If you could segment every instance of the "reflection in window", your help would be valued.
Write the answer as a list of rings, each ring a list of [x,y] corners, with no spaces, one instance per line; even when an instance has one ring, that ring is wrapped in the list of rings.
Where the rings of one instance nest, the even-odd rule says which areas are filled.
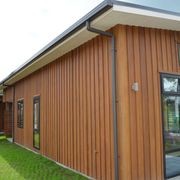
[[[164,145],[165,149],[166,169],[166,177],[168,178],[180,175],[180,87],[180,77],[172,76],[170,78],[169,74],[167,78],[164,74],[162,77],[162,89],[163,87],[162,96],[162,100],[164,128]]]
[[[169,78],[163,78],[163,84],[165,93],[166,92],[178,92],[180,90],[179,86],[180,88],[180,80],[177,78],[173,78],[167,77]]]
[[[33,123],[34,121],[33,126],[33,144],[36,149],[40,149],[40,97],[35,97],[33,103]]]
[[[24,124],[24,104],[23,100],[19,100],[17,103],[17,127],[19,128],[23,128]]]
[[[163,98],[164,120],[164,124],[165,142],[165,150],[168,151],[180,148],[180,97],[170,96],[164,96]]]

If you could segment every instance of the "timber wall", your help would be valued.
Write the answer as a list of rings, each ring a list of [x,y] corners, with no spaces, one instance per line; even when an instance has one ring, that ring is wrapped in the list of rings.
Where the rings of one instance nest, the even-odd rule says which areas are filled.
[[[4,119],[3,110],[3,105],[2,98],[0,95],[0,132],[3,132],[4,128],[3,117]]]
[[[118,123],[119,150],[120,174],[121,179],[126,180],[130,179],[135,180],[160,180],[164,179],[163,150],[162,124],[161,107],[160,73],[163,72],[176,74],[180,74],[180,64],[178,63],[177,42],[180,42],[180,32],[176,32],[170,31],[137,27],[123,26],[119,25],[114,30],[116,37],[117,61],[117,79]],[[139,86],[139,91],[135,93],[132,89],[133,82],[138,82]]]
[[[88,42],[22,80],[15,84],[15,141],[29,148],[33,149],[32,131],[33,125],[33,97],[39,95],[41,99],[41,146],[40,153],[76,170],[98,179],[114,180],[113,153],[112,103],[111,90],[111,51],[109,38],[99,36]],[[139,180],[144,179],[159,180],[164,179],[163,170],[163,151],[160,82],[160,72],[166,72],[175,74],[179,74],[180,68],[177,58],[177,51],[176,44],[180,39],[180,33],[171,31],[117,25],[113,30],[116,37],[117,77],[117,98],[118,124],[119,172],[121,180]],[[24,129],[17,128],[17,99],[24,99],[25,116],[24,121]],[[139,91],[136,93],[130,89],[134,82],[139,82]],[[6,99],[10,98],[10,93],[7,96],[5,92]]]
[[[41,135],[40,139],[41,143],[40,153],[65,165],[90,176],[100,179],[113,179],[113,159],[112,124],[111,82],[111,75],[110,54],[111,52],[107,38],[97,37],[50,64],[33,74],[15,84],[15,142],[23,145],[33,150],[33,97],[40,95],[41,115],[41,125],[40,127]],[[17,101],[20,99],[24,99],[24,129],[17,128]],[[5,99],[8,100],[12,99],[12,91],[9,90],[7,94],[5,92]]]

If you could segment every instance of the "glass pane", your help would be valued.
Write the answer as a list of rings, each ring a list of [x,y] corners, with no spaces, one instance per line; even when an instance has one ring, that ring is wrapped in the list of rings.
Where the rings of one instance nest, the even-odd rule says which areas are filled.
[[[176,94],[179,90],[180,92],[180,80],[177,78],[173,78],[169,77],[167,78],[163,78],[163,83],[164,91],[167,92],[176,92]]]
[[[178,96],[163,96],[163,103],[164,131],[165,150],[166,156],[166,176],[168,177],[175,176],[177,173],[180,174],[180,129],[180,97]]]
[[[33,114],[33,123],[34,121],[33,128],[33,133],[34,131],[33,135],[34,147],[38,149],[40,149],[40,99],[38,98],[36,99],[34,99],[33,105],[34,103]]]
[[[35,130],[39,129],[39,103],[35,103],[34,106],[34,128]]]
[[[34,131],[34,147],[38,148],[39,150],[40,146],[40,136],[39,132]]]
[[[168,151],[174,149],[180,148],[180,97],[170,96],[164,96],[163,100],[164,110],[164,126],[165,144],[166,151]]]
[[[17,124],[19,128],[23,128],[23,124],[24,114],[23,115],[24,111],[23,113],[24,109],[24,106],[23,101],[19,101],[17,105],[18,106],[17,109],[18,107],[17,116],[18,114]]]

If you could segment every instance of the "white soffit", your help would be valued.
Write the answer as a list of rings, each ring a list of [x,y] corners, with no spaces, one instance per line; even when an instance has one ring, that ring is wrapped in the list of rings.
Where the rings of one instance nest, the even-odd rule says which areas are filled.
[[[158,28],[162,29],[175,30],[179,31],[180,29],[180,16],[173,15],[156,12],[148,10],[145,10],[137,8],[129,7],[118,5],[114,5],[113,7],[97,18],[91,23],[93,27],[99,28],[99,29],[103,30],[107,30],[114,26],[118,24],[131,25],[145,27]],[[53,61],[59,57],[60,57],[96,36],[98,35],[87,31],[85,26],[84,27],[61,43],[35,61],[25,68],[6,81],[6,84],[12,84],[34,72],[37,70]]]
[[[180,31],[180,16],[176,15],[166,14],[162,12],[157,12],[149,10],[139,9],[140,8],[127,7],[118,5],[114,5],[113,8],[113,13],[115,13],[113,20],[114,21],[119,24],[133,25],[136,26],[147,27],[163,29],[171,30]]]
[[[37,60],[32,63],[28,66],[23,69],[12,77],[6,81],[6,84],[10,85],[20,80],[25,77],[41,68],[46,65],[52,62],[58,58],[62,56],[68,52],[74,49],[91,39],[98,35],[97,34],[87,31],[86,27],[83,28],[68,38],[64,41],[42,56]],[[103,19],[107,19],[107,16],[112,13],[112,9],[110,9],[93,21],[92,24],[94,26],[98,25],[99,22]],[[110,28],[109,24],[106,26],[97,27],[103,29],[101,30],[106,30]]]

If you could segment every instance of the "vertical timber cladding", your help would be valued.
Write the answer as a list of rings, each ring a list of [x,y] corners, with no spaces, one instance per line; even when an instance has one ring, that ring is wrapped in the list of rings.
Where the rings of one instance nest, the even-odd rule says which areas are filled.
[[[3,132],[4,128],[3,117],[3,101],[2,103],[3,99],[2,101],[2,96],[0,96],[0,132]]]
[[[41,100],[41,145],[40,152],[44,155],[49,157],[63,164],[97,179],[114,179],[113,146],[113,142],[111,82],[111,58],[110,43],[106,37],[99,36],[76,49],[15,84],[15,97],[16,101],[15,114],[15,141],[28,147],[33,149],[33,97],[39,95]],[[160,88],[160,72],[176,73],[180,73],[177,57],[176,41],[180,41],[180,33],[176,32],[163,30],[117,25],[113,30],[116,37],[117,61],[117,99],[118,121],[119,169],[120,179],[124,180],[147,179],[158,180],[163,178],[163,154],[161,105]],[[17,128],[17,100],[24,98],[24,129]],[[139,86],[139,91],[135,92],[130,89],[134,82],[138,82]],[[5,93],[6,100],[10,94],[7,89]]]
[[[3,128],[4,128],[3,130],[5,134],[5,135],[10,136],[12,136],[12,121],[13,111],[12,113],[13,109],[13,103],[12,105],[13,100],[12,87],[9,87],[4,90],[5,91],[3,97],[3,114],[2,112],[3,118]]]
[[[145,179],[158,180],[164,179],[163,164],[163,145],[162,128],[161,105],[160,82],[160,72],[165,72],[179,74],[180,72],[180,65],[178,64],[176,43],[179,38],[180,40],[180,32],[175,32],[171,31],[145,28],[138,27],[124,26],[119,25],[115,27],[114,32],[116,34],[117,62],[117,85],[118,117],[119,157],[120,179],[125,180]],[[139,91],[135,92],[131,89],[133,82],[138,82],[139,86]]]
[[[15,131],[15,142],[19,143],[33,150],[33,97],[39,95],[41,101],[40,140],[40,152],[44,155],[74,169],[97,179],[114,179],[113,146],[112,116],[111,77],[111,55],[110,38],[98,36],[97,37],[46,66],[15,84]],[[24,129],[17,128],[17,101],[20,99],[24,99]]]

